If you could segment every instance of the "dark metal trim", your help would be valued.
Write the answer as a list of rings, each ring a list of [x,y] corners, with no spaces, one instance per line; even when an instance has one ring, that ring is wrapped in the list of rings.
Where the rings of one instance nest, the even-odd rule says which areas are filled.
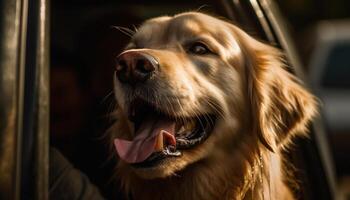
[[[270,23],[271,29],[275,31],[276,38],[285,52],[288,60],[293,67],[293,70],[299,79],[300,78],[306,85],[310,85],[308,80],[306,79],[302,64],[294,46],[291,37],[288,33],[286,25],[286,22],[284,22],[278,9],[276,4],[271,0],[258,0],[260,4],[265,16]],[[319,161],[322,165],[320,166],[313,166],[319,168],[325,175],[326,182],[327,188],[322,188],[323,194],[327,195],[327,189],[329,197],[323,196],[323,198],[332,199],[336,199],[336,190],[335,169],[333,165],[333,160],[330,154],[329,144],[327,142],[326,136],[325,129],[322,124],[321,116],[312,122],[312,138],[314,142],[315,150],[313,151],[318,153],[318,155],[313,155],[318,157]]]
[[[48,199],[48,151],[49,141],[48,137],[49,115],[49,69],[48,54],[49,46],[48,7],[47,0],[6,0],[0,2],[0,114],[0,199]],[[27,21],[29,15],[31,20]],[[30,48],[30,52],[25,50]]]
[[[49,38],[49,31],[48,8],[47,0],[31,0],[28,4],[28,17],[31,21],[28,21],[27,36],[26,40],[27,48],[31,50],[26,52],[25,88],[23,100],[23,107],[24,111],[23,118],[23,129],[22,138],[24,142],[22,144],[22,175],[21,180],[22,188],[21,192],[24,197],[31,199],[48,199],[48,182],[49,175],[48,171],[49,125]]]
[[[49,32],[50,28],[49,19],[49,0],[40,0],[40,6],[39,10],[40,16],[38,22],[39,23],[38,30],[38,38],[37,61],[37,85],[38,89],[37,108],[37,114],[36,135],[35,142],[36,146],[35,153],[37,157],[35,161],[36,165],[35,177],[36,181],[36,200],[44,200],[48,199],[49,195],[49,126],[49,59],[49,36],[50,36]]]
[[[23,103],[22,99],[23,93],[25,53],[26,48],[25,44],[26,32],[27,1],[23,0],[8,0],[0,2],[0,97],[0,121],[1,119],[0,129],[0,199],[20,199],[21,157],[21,142]]]
[[[256,14],[256,16],[259,21],[262,28],[263,29],[267,39],[271,44],[275,44],[277,43],[274,36],[273,32],[269,26],[269,23],[265,15],[264,14],[263,10],[261,8],[258,0],[250,0],[250,3],[254,10]]]

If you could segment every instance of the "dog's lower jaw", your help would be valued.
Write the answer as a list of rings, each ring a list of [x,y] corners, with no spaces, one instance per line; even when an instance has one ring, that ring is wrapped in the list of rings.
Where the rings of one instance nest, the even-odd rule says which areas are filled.
[[[241,151],[236,149],[234,153],[230,152],[219,152],[215,155],[195,163],[189,166],[175,175],[170,177],[149,180],[141,178],[126,168],[120,169],[120,173],[125,191],[135,199],[151,200],[177,200],[181,199],[192,200],[234,200],[238,199],[247,200],[277,200],[281,199],[286,200],[290,200],[294,199],[292,194],[282,180],[283,174],[281,167],[281,159],[277,153],[272,153],[266,150],[259,150],[261,157],[253,158],[248,158],[249,156],[242,153],[247,151]],[[261,159],[262,165],[249,164],[248,159],[256,163]],[[243,146],[238,148],[247,148],[247,146]],[[274,177],[270,176],[274,173]],[[251,172],[255,169],[254,173]]]

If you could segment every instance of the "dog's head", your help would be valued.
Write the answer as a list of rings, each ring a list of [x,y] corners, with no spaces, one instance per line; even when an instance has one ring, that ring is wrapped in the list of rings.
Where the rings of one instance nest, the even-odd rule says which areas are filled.
[[[215,156],[221,151],[232,149],[240,133],[256,139],[256,145],[259,145],[259,141],[272,151],[287,143],[290,137],[300,131],[304,131],[307,122],[315,113],[315,98],[301,87],[296,79],[285,70],[281,56],[276,49],[255,40],[232,24],[201,13],[190,12],[177,15],[173,17],[160,17],[146,21],[133,36],[125,50],[118,56],[114,83],[116,97],[118,104],[118,115],[117,130],[114,142],[121,161],[121,165],[129,167],[137,174],[145,178],[165,177],[183,169],[195,162]]]

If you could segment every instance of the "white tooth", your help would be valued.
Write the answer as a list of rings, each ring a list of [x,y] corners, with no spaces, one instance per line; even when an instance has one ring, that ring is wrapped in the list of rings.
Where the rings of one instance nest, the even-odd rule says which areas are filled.
[[[180,134],[182,134],[185,130],[184,126],[181,126],[181,127],[178,132]]]
[[[181,127],[178,131],[177,134],[178,135],[186,137],[190,135],[195,128],[196,124],[194,120],[191,120],[187,122],[182,126]]]
[[[164,144],[163,141],[163,133],[159,133],[156,140],[155,147],[155,152],[163,151]]]

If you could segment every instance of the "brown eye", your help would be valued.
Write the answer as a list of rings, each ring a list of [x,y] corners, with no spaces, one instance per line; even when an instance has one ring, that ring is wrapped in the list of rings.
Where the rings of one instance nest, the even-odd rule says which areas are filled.
[[[190,46],[189,51],[191,53],[199,55],[202,55],[210,53],[210,51],[206,45],[200,42],[196,42]]]

